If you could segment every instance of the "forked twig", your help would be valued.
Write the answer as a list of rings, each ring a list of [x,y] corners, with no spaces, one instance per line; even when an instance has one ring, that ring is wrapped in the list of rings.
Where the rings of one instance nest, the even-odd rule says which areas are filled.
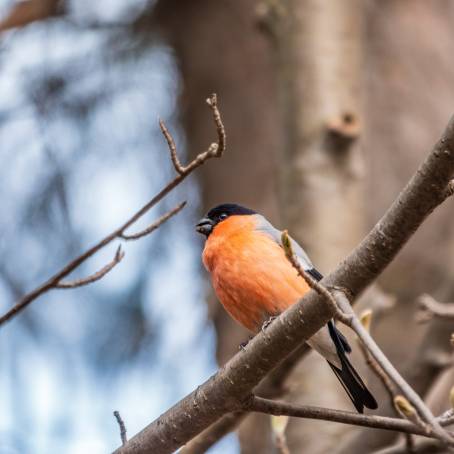
[[[67,283],[61,281],[89,258],[116,239],[137,239],[150,233],[157,228],[153,224],[143,231],[133,235],[125,235],[125,231],[160,201],[186,178],[190,173],[210,159],[221,157],[226,149],[226,136],[224,127],[217,104],[217,98],[214,93],[206,101],[211,110],[217,133],[217,143],[211,143],[206,150],[198,154],[196,158],[184,167],[179,166],[179,174],[171,181],[146,204],[119,227],[64,267],[45,282],[24,296],[0,318],[0,326],[10,320],[40,296],[51,289],[66,288],[74,288],[94,282],[109,272],[116,263],[110,268],[112,262],[91,277]],[[154,223],[160,225],[184,207],[175,207],[175,213],[170,212],[165,215],[165,220],[159,219]],[[176,151],[170,149],[171,157]],[[169,145],[168,137],[164,135]]]
[[[162,224],[175,215],[184,208],[187,202],[184,201],[163,215],[145,229],[137,233],[133,234],[123,234],[125,233],[120,234],[120,238],[127,240],[136,240],[148,235],[161,226]]]
[[[112,261],[106,265],[101,269],[95,273],[85,278],[78,279],[73,281],[62,282],[62,281],[56,284],[55,288],[62,289],[70,289],[79,287],[84,286],[90,284],[99,280],[112,270],[124,257],[125,253],[121,250],[121,246],[118,246],[117,250],[114,257]]]

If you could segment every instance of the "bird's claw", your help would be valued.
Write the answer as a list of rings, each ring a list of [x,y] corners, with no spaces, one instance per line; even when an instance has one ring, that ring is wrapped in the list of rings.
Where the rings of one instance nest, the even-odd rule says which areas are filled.
[[[239,346],[239,350],[243,350],[244,351],[246,347],[252,338],[253,337],[249,337],[249,339],[245,341],[240,343]]]

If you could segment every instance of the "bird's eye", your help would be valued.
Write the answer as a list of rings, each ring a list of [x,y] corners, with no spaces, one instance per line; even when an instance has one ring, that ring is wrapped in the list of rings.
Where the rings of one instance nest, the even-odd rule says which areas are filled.
[[[221,213],[223,214],[220,214],[219,219],[220,220],[222,221],[223,220],[227,218],[229,216],[225,213]]]

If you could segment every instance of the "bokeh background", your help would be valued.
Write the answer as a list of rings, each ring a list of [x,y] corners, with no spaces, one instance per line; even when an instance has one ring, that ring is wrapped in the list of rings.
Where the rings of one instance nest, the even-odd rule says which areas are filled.
[[[312,1],[279,2],[220,0],[104,1],[0,0],[0,191],[2,203],[0,221],[0,311],[5,311],[17,300],[97,240],[114,229],[174,176],[157,121],[162,117],[176,138],[182,159],[190,159],[216,137],[205,98],[216,91],[228,136],[228,151],[222,160],[210,161],[173,192],[136,227],[143,226],[182,200],[189,202],[184,211],[146,239],[124,245],[125,259],[104,279],[83,289],[49,292],[0,330],[0,453],[109,453],[120,444],[119,431],[111,412],[119,409],[131,436],[207,378],[234,353],[247,335],[228,319],[212,295],[199,259],[203,243],[192,227],[199,216],[216,203],[237,202],[255,208],[280,227],[288,227],[311,254],[321,271],[327,273],[385,210],[438,137],[454,109],[454,4],[448,0],[406,0],[321,2],[337,11],[327,22],[318,17],[326,13]],[[392,360],[401,365],[438,410],[446,406],[446,390],[452,380],[445,363],[422,362],[419,352],[432,349],[448,355],[451,326],[439,322],[421,326],[413,322],[414,298],[424,291],[444,300],[453,299],[454,243],[452,202],[429,220],[380,281],[379,293],[387,303],[378,303],[374,334]],[[291,422],[288,435],[292,452],[366,452],[391,440],[370,437],[370,431],[310,422]],[[329,370],[316,356],[310,356],[287,383],[292,400],[350,408]],[[354,113],[360,129],[348,156],[320,166],[319,155],[327,144],[313,137],[312,121],[327,122],[346,110]],[[254,417],[211,449],[211,453],[272,453],[273,449],[267,417]],[[339,74],[331,45],[316,47],[318,34],[330,37],[338,21],[349,25],[348,46],[333,47],[347,63]],[[305,56],[295,68],[289,42],[293,29],[274,25],[295,16],[304,31],[294,41]],[[111,245],[80,268],[74,277],[89,275],[111,259],[117,245]],[[287,78],[290,71],[300,87],[291,93]],[[385,392],[370,378],[376,393],[386,398]],[[325,87],[327,73],[338,78]]]

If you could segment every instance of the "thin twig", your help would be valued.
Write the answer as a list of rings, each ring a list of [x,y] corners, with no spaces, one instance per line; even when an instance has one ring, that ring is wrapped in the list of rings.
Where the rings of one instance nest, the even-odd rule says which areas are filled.
[[[79,287],[87,285],[95,282],[99,280],[112,270],[124,257],[125,253],[121,249],[121,244],[118,248],[112,261],[106,265],[101,269],[95,273],[85,278],[78,279],[76,280],[63,282],[61,281],[55,285],[55,288],[60,289],[70,289]]]
[[[164,122],[159,118],[159,125],[162,132],[167,142],[172,162],[176,171],[180,174],[184,174],[186,167],[182,166],[179,160],[176,147],[175,142],[172,136],[168,130]]]
[[[437,418],[441,425],[449,425],[454,424],[454,410],[451,408],[447,410],[441,415]]]
[[[399,388],[404,396],[414,407],[423,421],[430,425],[435,435],[444,442],[450,444],[454,442],[453,438],[445,431],[421,398],[403,378],[384,354],[361,323],[355,314],[348,299],[345,295],[343,291],[337,288],[333,288],[333,294],[340,308],[346,313],[352,315],[349,325],[355,332],[380,366]]]
[[[346,411],[325,408],[313,406],[301,406],[279,401],[261,398],[256,396],[252,396],[244,402],[244,410],[253,411],[277,416],[284,415],[295,417],[328,421],[358,426],[395,431],[420,435],[427,437],[435,437],[435,433],[431,427],[427,433],[424,429],[405,419],[396,418],[374,415],[369,415]]]
[[[151,224],[145,229],[137,233],[133,234],[126,234],[122,233],[120,236],[121,239],[126,240],[136,240],[148,235],[161,226],[165,222],[176,214],[183,209],[187,202],[184,201],[171,210],[166,213]]]
[[[122,445],[125,445],[127,442],[127,433],[125,424],[119,412],[120,411],[114,411],[113,413],[116,419],[119,426]]]
[[[394,399],[394,406],[400,415],[406,419],[412,422],[426,432],[430,434],[430,426],[423,421],[416,410],[405,397],[401,395],[397,395]]]
[[[223,125],[217,105],[217,99],[215,94],[206,100],[212,112],[218,138],[218,143],[212,143],[206,150],[202,152],[190,163],[185,167],[184,172],[178,175],[159,192],[146,204],[119,227],[75,259],[70,262],[45,282],[35,289],[22,297],[19,301],[0,318],[0,326],[10,320],[40,296],[50,290],[56,288],[63,278],[67,276],[89,258],[116,239],[121,238],[125,231],[160,201],[186,178],[190,173],[210,159],[221,157],[225,151],[226,143],[225,129]]]
[[[404,435],[405,439],[405,445],[407,454],[411,454],[415,452],[415,440],[413,435],[411,434],[406,434]]]
[[[381,367],[358,337],[357,338],[357,343],[364,357],[366,363],[380,380],[384,386],[390,398],[390,400],[394,409],[394,398],[397,393],[397,388],[387,374],[386,374]],[[370,327],[372,320],[372,310],[366,310],[360,315],[360,319],[361,323],[366,330],[370,333]]]
[[[283,230],[281,237],[283,248],[287,258],[295,269],[296,269],[299,275],[305,280],[309,287],[313,289],[327,300],[331,305],[335,312],[335,315],[337,319],[348,325],[350,322],[350,317],[341,311],[335,299],[327,289],[319,282],[312,277],[302,266],[298,258],[294,253],[290,237],[287,230]]]
[[[454,303],[441,303],[436,300],[431,296],[427,294],[423,294],[416,300],[419,306],[419,310],[416,315],[417,321],[421,323],[428,321],[434,317],[453,320],[454,318]]]

